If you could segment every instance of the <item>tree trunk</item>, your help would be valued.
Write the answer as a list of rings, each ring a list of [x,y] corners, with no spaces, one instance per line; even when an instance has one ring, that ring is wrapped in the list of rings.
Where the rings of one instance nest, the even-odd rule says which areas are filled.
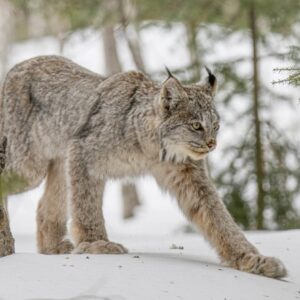
[[[106,25],[103,29],[102,33],[105,58],[105,69],[106,75],[111,75],[122,71],[122,69],[120,61],[118,56],[117,49],[116,41],[114,35],[114,27],[111,25]]]
[[[1,27],[0,36],[0,82],[3,78],[6,72],[7,56],[10,44],[14,31],[14,24],[13,19],[14,21],[13,12],[13,8],[9,1],[4,0],[0,0],[0,29]]]
[[[128,47],[131,53],[132,57],[137,69],[143,72],[145,72],[145,66],[141,51],[139,33],[136,27],[135,26],[134,17],[136,14],[136,6],[131,3],[131,1],[123,3],[125,2],[123,0],[119,0],[118,4],[119,8],[120,19],[124,36],[128,45]],[[126,9],[128,12],[131,8],[131,12],[132,11],[130,15],[126,16]],[[131,25],[130,26],[126,26],[130,23]]]
[[[257,44],[258,38],[257,34],[256,13],[255,5],[256,4],[252,3],[249,14],[252,48],[253,79],[253,112],[254,116],[255,138],[255,160],[256,174],[257,196],[257,200],[256,229],[264,229],[264,219],[263,215],[265,206],[264,199],[265,195],[263,183],[264,183],[264,164],[263,149],[262,136],[261,129],[262,131],[262,126],[260,118],[260,106],[259,101],[260,95],[259,76],[258,71],[259,64],[257,50]]]
[[[200,80],[200,64],[199,53],[199,49],[197,41],[197,26],[194,22],[190,22],[185,25],[187,34],[187,45],[190,55],[190,69],[192,73],[191,82],[196,82]]]
[[[141,54],[140,44],[139,37],[137,30],[133,27],[129,28],[127,27],[123,27],[123,31],[129,48],[131,53],[132,57],[137,69],[143,72],[145,72],[145,67],[142,55]]]
[[[105,63],[106,75],[108,76],[122,71],[122,67],[118,56],[117,49],[117,42],[115,38],[114,33],[113,25],[109,24],[110,25],[105,26],[103,30],[103,42],[105,59]],[[134,216],[134,211],[135,207],[139,205],[140,203],[136,189],[135,185],[131,183],[122,183],[122,187],[123,213],[123,218],[130,218]],[[110,9],[112,7],[107,7]]]

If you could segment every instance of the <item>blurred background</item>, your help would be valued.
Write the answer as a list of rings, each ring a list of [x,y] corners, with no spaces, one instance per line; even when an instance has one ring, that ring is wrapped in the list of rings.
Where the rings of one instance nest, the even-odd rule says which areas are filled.
[[[154,80],[161,81],[166,79],[165,65],[184,83],[200,81],[205,75],[203,66],[207,65],[216,74],[219,84],[219,91],[216,97],[217,107],[221,117],[221,126],[217,148],[208,159],[210,174],[230,212],[241,227],[246,230],[267,229],[271,230],[300,228],[300,180],[299,151],[300,136],[300,0],[279,1],[251,0],[135,0],[0,0],[0,81],[13,65],[23,60],[40,55],[53,54],[62,55],[96,72],[107,76],[117,72],[135,69],[143,71]],[[126,229],[132,233],[167,234],[178,231],[192,231],[170,197],[159,190],[151,177],[137,179],[133,184],[109,182],[105,194],[105,213],[109,232],[122,233]],[[13,231],[32,234],[34,230],[34,209],[43,189],[42,185],[37,190],[8,198]],[[2,187],[4,193],[18,191],[18,180],[4,181]]]

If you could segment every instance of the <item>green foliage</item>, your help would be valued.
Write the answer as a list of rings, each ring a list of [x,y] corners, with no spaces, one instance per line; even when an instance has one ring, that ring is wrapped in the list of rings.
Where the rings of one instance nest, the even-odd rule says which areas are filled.
[[[216,21],[218,17],[221,14],[223,7],[222,3],[220,6],[220,1],[209,1],[203,0],[199,1],[193,0],[189,1],[179,0],[141,0],[137,1],[138,13],[138,20],[152,20],[161,22],[161,20],[169,22],[191,22],[200,24],[209,20],[211,22]]]
[[[5,200],[8,195],[16,194],[22,192],[26,190],[27,184],[25,180],[21,177],[15,174],[8,174],[2,175],[4,174],[0,175],[0,206],[4,206],[4,198]]]
[[[288,55],[287,56],[288,59],[294,61],[295,65],[290,67],[280,68],[276,68],[273,70],[281,73],[288,74],[286,78],[286,75],[285,78],[275,81],[272,82],[275,83],[287,83],[291,85],[298,86],[300,86],[300,66],[299,68],[300,62],[300,47],[298,46],[292,46]]]
[[[282,229],[299,228],[300,224],[300,218],[296,208],[294,207],[296,198],[300,193],[300,170],[297,164],[300,159],[299,144],[293,143],[285,137],[284,133],[279,131],[272,124],[268,124],[268,135],[266,140],[268,141],[268,147],[265,155],[268,156],[266,169],[267,175],[265,186],[267,207],[272,208],[273,212],[272,218],[277,227]]]
[[[10,194],[14,194],[18,193],[22,191],[26,188],[27,184],[25,180],[21,177],[15,174],[8,174],[4,175],[1,175],[0,178],[1,184],[1,188],[0,193],[5,196]]]
[[[299,167],[300,155],[300,146],[297,140],[292,141],[286,136],[285,132],[280,132],[272,122],[262,119],[261,122],[263,146],[264,168],[264,194],[265,208],[270,214],[267,219],[266,228],[287,229],[300,227],[300,221],[299,212],[295,206],[295,204],[300,194],[300,171]],[[253,119],[250,117],[252,113],[251,102],[247,101],[248,105],[243,112],[240,112],[229,126],[235,127],[242,120],[248,124],[248,130],[245,130],[243,136],[240,140],[234,139],[233,143],[227,147],[222,155],[224,161],[229,161],[224,169],[214,173],[216,182],[227,206],[236,221],[246,229],[255,228],[256,207],[254,201],[256,176],[254,163],[255,159],[255,135],[253,123]],[[222,84],[225,90],[224,97],[227,106],[235,97],[243,97],[245,102],[248,93],[247,78],[231,76],[230,66],[223,68],[224,79],[226,83]],[[269,108],[267,105],[261,105],[260,113],[267,116]],[[277,98],[270,94],[263,92],[264,97],[272,97],[272,100],[276,102]],[[280,99],[280,95],[275,95]]]
[[[270,122],[263,122],[265,147],[264,146],[265,166],[264,191],[266,206],[266,211],[271,212],[267,226],[276,229],[288,229],[300,227],[300,219],[299,214],[295,206],[296,199],[300,194],[300,170],[298,164],[300,157],[299,145],[293,143],[285,137],[284,133],[279,131]],[[246,229],[255,228],[255,223],[256,209],[253,202],[253,192],[255,189],[255,175],[253,162],[255,158],[255,152],[253,147],[254,139],[253,128],[250,127],[242,140],[226,148],[224,155],[224,159],[228,158],[230,162],[221,172],[217,172],[215,179],[226,204],[229,210],[237,222]]]
[[[276,125],[271,122],[267,122],[268,110],[266,99],[271,98],[273,106],[281,98],[287,100],[287,97],[277,94],[273,91],[266,88],[260,79],[258,87],[253,87],[248,75],[244,76],[234,76],[232,70],[242,61],[238,59],[231,65],[221,64],[221,68],[224,78],[226,94],[225,101],[230,102],[238,93],[248,100],[252,89],[257,88],[258,98],[259,119],[255,113],[255,102],[247,101],[248,106],[243,112],[236,116],[235,123],[241,120],[248,123],[248,133],[239,141],[235,140],[233,145],[229,146],[227,150],[229,163],[228,168],[217,174],[217,180],[229,209],[238,222],[246,228],[254,228],[257,209],[254,203],[253,195],[257,190],[257,168],[255,164],[257,152],[257,133],[254,129],[256,125],[260,126],[262,147],[261,151],[263,160],[261,163],[263,171],[261,177],[263,185],[262,196],[265,211],[270,213],[265,227],[280,228],[294,228],[300,225],[299,216],[294,204],[300,192],[299,186],[290,187],[289,182],[299,182],[300,176],[299,172],[292,170],[286,161],[292,156],[299,162],[299,148],[285,137],[284,133],[276,134]],[[256,44],[268,50],[270,32],[280,34],[284,39],[284,35],[293,35],[292,25],[299,19],[299,10],[293,11],[300,6],[299,1],[289,1],[289,5],[273,1],[272,8],[267,1],[239,1],[238,9],[239,13],[232,26],[233,32],[244,30],[250,26],[250,11],[256,9],[256,22],[257,29]]]
[[[58,14],[62,18],[67,19],[70,25],[70,30],[75,30],[84,28],[96,25],[96,20],[102,10],[103,0],[87,0],[83,1],[79,0],[66,0],[62,1],[50,0],[40,0],[41,6],[45,15],[50,16],[49,13],[54,13]]]
[[[18,11],[18,17],[15,21],[17,30],[17,39],[26,39],[30,37],[30,33],[28,30],[31,16],[37,16],[43,19],[47,25],[44,30],[43,34],[51,35],[56,34],[60,31],[73,31],[93,26],[98,28],[107,18],[104,13],[105,11],[103,8],[105,0],[87,0],[83,1],[79,0],[65,0],[61,1],[51,0],[11,0]]]

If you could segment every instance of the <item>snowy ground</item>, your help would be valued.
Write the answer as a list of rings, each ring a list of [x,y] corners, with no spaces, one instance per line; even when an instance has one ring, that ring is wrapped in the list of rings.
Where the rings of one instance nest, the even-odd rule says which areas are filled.
[[[21,300],[38,299],[69,299],[152,300],[156,299],[215,300],[257,300],[261,299],[284,300],[300,299],[300,263],[299,259],[300,245],[300,231],[295,231],[276,233],[252,233],[247,236],[263,252],[280,257],[285,263],[289,271],[289,277],[284,280],[276,280],[240,272],[220,266],[213,252],[202,239],[195,235],[157,236],[125,236],[113,237],[127,245],[132,252],[126,255],[105,255],[101,256],[87,255],[72,255],[48,256],[29,253],[19,253],[13,256],[2,258],[0,262],[0,281],[1,299]],[[19,243],[19,251],[28,241],[32,245],[35,241],[30,237],[17,236]],[[168,249],[172,243],[184,246],[184,250],[174,250]]]
[[[104,202],[104,211],[111,240],[123,243],[131,252],[126,255],[71,255],[49,256],[36,254],[34,233],[35,229],[34,215],[37,202],[42,192],[43,188],[10,198],[9,205],[12,227],[16,240],[16,250],[17,254],[0,259],[0,300],[55,300],[87,299],[128,300],[154,300],[158,299],[173,300],[179,299],[190,300],[243,300],[276,299],[281,300],[300,299],[300,231],[247,233],[248,238],[265,254],[279,257],[288,268],[289,276],[283,280],[275,280],[241,272],[221,266],[215,253],[199,234],[183,234],[179,229],[186,223],[173,200],[167,195],[162,194],[150,178],[139,180],[138,186],[144,205],[138,209],[136,219],[123,221],[120,216],[121,202],[118,183],[110,183],[106,190]],[[173,244],[185,249],[170,249]]]

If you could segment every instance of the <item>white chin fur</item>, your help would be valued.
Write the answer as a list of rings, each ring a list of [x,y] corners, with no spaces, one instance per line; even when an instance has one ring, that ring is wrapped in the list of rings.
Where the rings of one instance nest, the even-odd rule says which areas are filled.
[[[177,163],[184,162],[189,158],[197,161],[205,158],[207,154],[202,154],[193,152],[188,150],[182,146],[176,145],[171,145],[161,150],[160,156],[160,160],[163,161],[169,161]]]
[[[189,157],[194,160],[200,160],[204,159],[207,155],[207,153],[203,154],[197,153],[198,154],[194,153],[196,154],[192,153],[189,153]]]

